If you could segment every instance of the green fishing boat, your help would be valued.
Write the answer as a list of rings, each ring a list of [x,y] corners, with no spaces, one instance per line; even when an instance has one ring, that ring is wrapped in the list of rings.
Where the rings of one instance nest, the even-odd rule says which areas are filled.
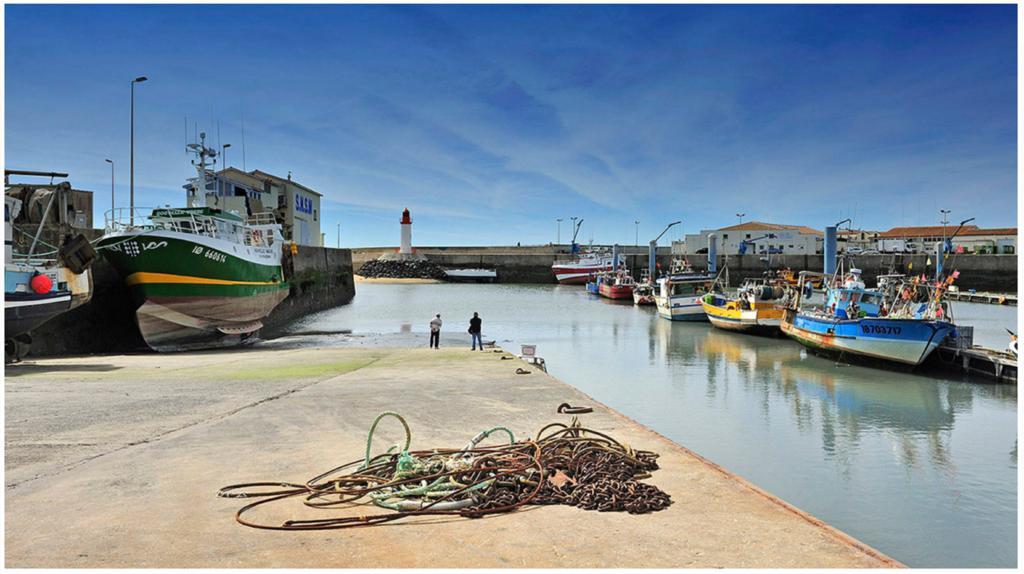
[[[98,242],[98,248],[123,277],[138,303],[136,318],[141,333],[148,346],[159,352],[234,345],[254,340],[263,325],[262,321],[290,292],[281,267],[284,244],[280,226],[270,212],[254,214],[246,217],[209,207],[126,209],[113,210],[108,218],[107,232]],[[197,164],[198,178],[189,181],[195,186],[207,183],[206,160],[217,153],[201,144],[191,144],[199,157]]]

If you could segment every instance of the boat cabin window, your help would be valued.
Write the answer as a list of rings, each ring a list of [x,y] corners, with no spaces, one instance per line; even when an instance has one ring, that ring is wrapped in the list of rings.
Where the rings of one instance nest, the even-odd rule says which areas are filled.
[[[692,295],[697,293],[696,284],[692,283],[677,283],[672,285],[672,295]]]

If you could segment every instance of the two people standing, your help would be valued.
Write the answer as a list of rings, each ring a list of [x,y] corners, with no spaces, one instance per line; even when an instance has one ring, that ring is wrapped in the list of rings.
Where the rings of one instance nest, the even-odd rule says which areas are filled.
[[[482,352],[483,346],[481,335],[482,320],[479,317],[478,313],[474,312],[473,316],[470,320],[469,332],[472,338],[472,350],[476,350],[478,345]],[[439,339],[442,322],[440,314],[436,314],[429,324],[430,328],[430,333],[429,346],[432,348],[439,348]]]

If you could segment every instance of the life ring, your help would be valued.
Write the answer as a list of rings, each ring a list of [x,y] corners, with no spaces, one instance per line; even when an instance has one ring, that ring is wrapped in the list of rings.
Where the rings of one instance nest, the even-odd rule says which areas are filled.
[[[257,245],[262,244],[262,231],[258,229],[254,229],[252,232],[252,244]]]

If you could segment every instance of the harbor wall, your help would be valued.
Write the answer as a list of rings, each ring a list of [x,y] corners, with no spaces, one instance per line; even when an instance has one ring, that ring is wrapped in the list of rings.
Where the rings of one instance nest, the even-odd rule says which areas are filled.
[[[137,305],[123,280],[112,266],[100,256],[92,265],[93,281],[93,296],[90,302],[48,322],[32,332],[33,343],[30,357],[75,354],[118,353],[148,350],[135,324],[134,310]],[[355,295],[351,250],[298,245],[296,254],[286,251],[283,265],[290,284],[290,295],[265,319],[261,337],[272,337],[280,334],[289,324],[302,316],[348,303]]]
[[[427,259],[446,268],[465,267],[476,267],[496,270],[499,282],[516,283],[553,283],[552,262],[571,258],[568,245],[546,246],[437,247],[416,247],[416,252],[425,255]],[[956,283],[960,288],[1009,292],[1017,291],[1017,255],[965,255],[950,255],[945,264],[947,271],[959,270],[961,274]],[[926,254],[910,255],[861,255],[853,258],[854,264],[863,271],[867,282],[872,283],[877,275],[886,273],[891,267],[900,273],[932,275],[935,269],[934,260],[930,266],[927,261],[935,256]],[[765,268],[765,263],[758,254],[728,255],[718,254],[718,269],[728,265],[731,285],[736,285],[746,277],[760,277]],[[823,271],[823,255],[772,255],[771,268],[776,269],[787,267],[796,271]],[[639,276],[639,271],[647,265],[647,246],[621,246],[625,263]],[[373,247],[352,249],[352,265],[356,271],[366,262],[386,253],[396,252],[397,247]],[[669,246],[658,248],[657,261],[662,269],[667,269],[672,259]],[[706,255],[688,255],[688,259],[695,269],[704,270],[708,267]]]

